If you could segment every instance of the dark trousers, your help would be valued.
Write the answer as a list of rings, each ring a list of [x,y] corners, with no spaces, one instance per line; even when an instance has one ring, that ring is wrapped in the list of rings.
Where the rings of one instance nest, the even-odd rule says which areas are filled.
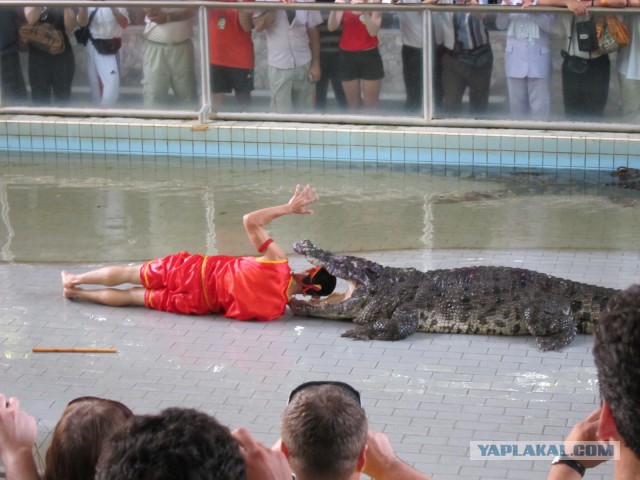
[[[588,64],[587,70],[583,73],[574,73],[567,68],[567,59],[563,60],[562,71],[562,83],[565,112],[566,116],[570,118],[591,117],[602,117],[607,101],[610,77],[610,61],[608,55],[603,55],[597,58],[587,60]]]
[[[443,106],[446,113],[457,114],[462,111],[462,100],[466,89],[469,88],[470,113],[483,113],[487,111],[492,70],[492,61],[480,67],[473,67],[459,61],[457,56],[454,52],[448,51],[441,56],[443,100]]]
[[[70,99],[72,82],[75,70],[75,62],[72,49],[67,41],[67,44],[64,52],[57,55],[53,55],[39,50],[33,47],[29,47],[29,57],[28,64],[29,80],[31,88],[32,102],[37,105],[47,105],[51,103],[52,94],[54,103],[59,104],[68,103]]]
[[[422,49],[406,45],[402,45],[401,53],[403,69],[403,76],[406,93],[406,101],[405,106],[408,111],[419,111],[422,107],[423,79],[424,74],[423,63],[423,53]]]
[[[315,84],[316,108],[320,110],[325,110],[329,83],[330,81],[337,102],[340,107],[346,108],[347,104],[340,76],[340,51],[334,52],[321,52],[320,57],[321,79]]]
[[[0,68],[1,72],[2,100],[2,104],[7,105],[18,105],[27,103],[27,92],[20,62],[19,52],[8,53],[1,56],[1,64]]]

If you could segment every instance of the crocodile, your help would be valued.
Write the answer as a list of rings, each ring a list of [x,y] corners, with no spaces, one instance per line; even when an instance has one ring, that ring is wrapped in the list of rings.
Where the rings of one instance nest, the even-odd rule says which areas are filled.
[[[540,350],[559,350],[571,343],[577,333],[591,333],[593,323],[612,295],[619,290],[569,280],[526,269],[498,266],[479,266],[421,271],[414,268],[389,267],[361,257],[337,254],[318,248],[309,239],[293,245],[294,251],[305,256],[311,264],[325,267],[330,273],[348,283],[345,292],[335,292],[327,297],[306,300],[293,297],[288,305],[295,315],[350,320],[357,326],[341,336],[364,340],[401,340],[416,332],[511,335],[533,335]]]
[[[610,174],[617,179],[617,182],[612,185],[622,188],[640,190],[640,169],[638,169],[620,166]]]

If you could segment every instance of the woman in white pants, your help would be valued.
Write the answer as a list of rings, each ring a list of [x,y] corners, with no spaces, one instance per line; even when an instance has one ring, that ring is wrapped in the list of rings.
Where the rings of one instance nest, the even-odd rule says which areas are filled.
[[[93,102],[102,105],[114,105],[118,99],[120,86],[120,63],[119,53],[107,54],[98,52],[92,40],[109,40],[122,38],[122,30],[130,24],[127,9],[120,7],[79,7],[77,21],[82,26],[86,26],[93,11],[97,10],[91,20],[89,27],[91,38],[86,46],[88,79],[90,85]]]

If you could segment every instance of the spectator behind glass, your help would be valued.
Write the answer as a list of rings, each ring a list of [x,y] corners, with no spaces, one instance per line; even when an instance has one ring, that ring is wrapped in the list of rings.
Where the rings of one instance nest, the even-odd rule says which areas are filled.
[[[18,27],[25,22],[22,8],[13,6],[15,7],[0,7],[0,53],[1,57],[0,70],[1,99],[2,105],[13,105],[26,104],[28,97],[21,65],[20,61]]]
[[[640,424],[638,420],[640,413],[640,391],[638,387],[640,380],[640,285],[633,285],[627,289],[612,296],[594,327],[594,343],[593,352],[598,378],[602,406],[573,428],[566,441],[582,442],[593,441],[620,441],[620,459],[614,464],[614,480],[640,479]],[[549,472],[548,480],[579,480],[584,473],[584,468],[591,468],[600,464],[603,460],[581,460],[561,459],[560,463],[555,461]]]
[[[469,89],[469,109],[471,114],[481,114],[487,112],[490,89],[493,59],[488,30],[485,24],[486,13],[473,12],[473,6],[479,4],[488,4],[487,0],[441,0],[438,4],[453,4],[460,5],[460,11],[451,12],[433,13],[434,27],[439,42],[442,82],[443,106],[444,112],[453,115],[461,115],[463,108],[462,101],[466,90]]]
[[[383,62],[378,48],[379,42],[377,36],[381,26],[382,18],[381,12],[363,11],[334,11],[330,13],[328,20],[328,29],[335,32],[342,24],[342,33],[339,44],[340,52],[340,68],[342,72],[342,84],[349,109],[372,108],[378,107],[382,80],[384,76]],[[365,3],[379,3],[380,0],[351,0],[350,4],[355,5]],[[338,4],[349,3],[345,0],[334,0]]]
[[[401,53],[406,96],[405,109],[410,112],[417,112],[422,109],[423,79],[424,75],[423,60],[423,12],[415,11],[404,11],[400,8],[397,12],[402,43]],[[433,80],[433,102],[436,109],[441,108],[442,92],[440,66],[440,54],[434,49],[433,63],[434,67]],[[435,4],[438,0],[392,0],[392,3],[402,5],[416,3]]]
[[[236,103],[246,110],[251,102],[251,92],[254,88],[254,47],[251,33],[253,26],[250,11],[246,9],[216,8],[209,8],[208,14],[209,48],[211,87],[213,95],[213,105],[215,110],[220,110],[224,102],[226,94],[235,92]],[[222,0],[231,2],[240,0]]]
[[[86,44],[87,71],[93,103],[104,105],[112,105],[116,103],[119,97],[120,87],[120,52],[113,54],[104,54],[97,51],[92,40]],[[89,16],[93,15],[89,28],[92,39],[101,40],[121,39],[124,30],[129,24],[127,9],[122,7],[79,7],[77,18],[79,26],[86,26],[89,22]]]
[[[523,118],[532,117],[539,120],[543,120],[549,117],[551,104],[551,61],[550,34],[555,23],[555,16],[550,14],[511,13],[498,15],[496,22],[498,29],[507,30],[507,39],[505,51],[505,74],[507,78],[508,95],[511,115],[516,118]],[[522,0],[502,0],[502,5],[522,5]]]
[[[253,12],[253,24],[257,32],[266,32],[269,80],[271,95],[271,108],[278,113],[309,111],[313,106],[314,83],[321,79],[320,60],[320,40],[317,26],[322,23],[322,17],[319,11],[295,9],[297,10],[258,10]],[[292,1],[282,0],[282,3],[307,3],[315,0],[302,0]]]
[[[622,111],[624,121],[636,123],[640,120],[640,15],[636,14],[624,15],[623,19],[629,31],[630,37],[630,41],[629,45],[621,49],[617,54],[617,68],[621,99]],[[640,7],[640,0],[628,0],[628,6],[637,8]]]
[[[587,18],[579,18],[589,14],[588,7],[592,6],[601,7],[626,7],[627,0],[591,0],[582,2],[578,0],[539,0],[535,3],[539,6],[555,6],[566,7],[572,11],[574,15],[562,15],[560,20],[564,22],[565,29],[569,38],[564,48],[568,54],[564,56],[562,67],[562,86],[565,114],[569,119],[578,120],[596,119],[602,117],[607,103],[610,81],[610,59],[608,54],[601,54],[597,51],[584,52],[579,49],[576,31],[576,23]],[[573,63],[569,57],[577,57],[585,66],[578,71],[574,68],[569,68]]]
[[[130,409],[120,402],[94,397],[81,397],[70,402],[63,413],[54,430],[51,443],[46,454],[46,464],[44,476],[44,480],[84,480],[94,478],[96,467],[104,441],[133,415]]]
[[[360,406],[360,394],[348,384],[337,382],[307,382],[293,390],[282,418],[280,449],[289,460],[292,469],[298,480],[358,480],[362,472],[377,480],[430,480],[427,476],[421,474],[399,459],[395,454],[386,436],[380,433],[367,431],[367,421],[364,409]]]
[[[342,32],[341,28],[332,32],[328,30],[327,22],[330,12],[324,11],[322,13],[323,23],[318,26],[320,41],[320,64],[321,76],[320,80],[316,82],[316,97],[315,106],[317,110],[324,111],[326,107],[329,83],[331,84],[336,102],[340,109],[344,109],[347,105],[346,99],[342,85],[341,78],[341,72],[339,60],[339,43]],[[327,3],[333,3],[334,0],[317,0],[318,2]]]
[[[33,105],[48,105],[52,103],[63,106],[70,102],[72,82],[75,71],[75,59],[67,32],[72,32],[77,24],[73,8],[53,7],[41,7],[25,6],[24,11],[28,25],[34,25],[40,21],[45,21],[63,33],[65,48],[63,52],[58,54],[53,54],[40,50],[32,45],[28,46],[28,73]]]
[[[143,34],[145,39],[143,57],[143,94],[145,107],[161,108],[169,105],[169,91],[171,90],[178,102],[178,108],[190,108],[194,106],[197,94],[195,75],[195,59],[194,48],[191,38],[193,34],[193,18],[197,12],[195,9],[184,8],[163,8],[153,7],[146,10],[145,27]]]
[[[169,408],[156,415],[134,416],[117,432],[106,443],[99,461],[95,480],[149,479],[160,480],[188,479],[193,480],[241,480],[246,478],[245,464],[238,444],[228,429],[220,424],[212,417],[196,410],[183,408]]]

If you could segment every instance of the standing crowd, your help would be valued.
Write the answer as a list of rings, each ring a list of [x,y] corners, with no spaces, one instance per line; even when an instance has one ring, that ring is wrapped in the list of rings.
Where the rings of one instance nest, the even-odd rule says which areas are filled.
[[[554,94],[562,95],[566,119],[598,119],[604,117],[613,75],[611,52],[603,51],[598,45],[584,46],[582,28],[589,23],[595,26],[616,16],[629,38],[615,53],[615,69],[620,90],[620,110],[624,121],[634,121],[640,108],[640,62],[636,53],[640,31],[640,18],[634,15],[590,14],[590,7],[638,7],[640,0],[502,0],[502,5],[529,7],[521,12],[496,14],[473,8],[490,0],[392,0],[397,6],[406,112],[421,112],[425,73],[423,39],[425,28],[423,11],[406,10],[403,6],[417,3],[455,5],[453,10],[432,13],[432,37],[426,43],[432,51],[432,102],[437,116],[481,116],[487,113],[495,72],[492,32],[503,30],[505,38],[504,67],[509,107],[512,118],[544,120],[551,118]],[[382,0],[319,0],[354,7],[330,11],[306,10],[299,4],[315,0],[282,0],[283,9],[261,9],[258,1],[252,8],[214,8],[208,10],[208,46],[213,110],[228,107],[250,110],[255,81],[254,35],[261,34],[265,37],[271,110],[278,113],[327,111],[329,85],[333,91],[333,111],[376,111],[379,107],[385,71],[379,36],[385,17],[381,11],[359,9],[359,4],[378,3]],[[71,100],[76,63],[72,39],[84,31],[87,79],[93,104],[107,106],[116,105],[120,97],[122,71],[121,54],[123,31],[131,24],[131,13],[143,21],[142,82],[143,99],[145,108],[168,108],[174,104],[194,108],[198,97],[194,36],[197,9],[192,8],[54,7],[0,7],[3,105],[23,105],[29,101],[18,52],[28,50],[27,78],[33,105],[67,105]],[[63,49],[53,52],[38,46],[20,33],[45,26],[58,33]],[[553,92],[552,62],[562,54],[561,92]],[[564,14],[533,13],[535,5],[563,7],[570,11]],[[567,39],[559,52],[553,39]],[[225,101],[230,93],[236,98],[232,105]]]

